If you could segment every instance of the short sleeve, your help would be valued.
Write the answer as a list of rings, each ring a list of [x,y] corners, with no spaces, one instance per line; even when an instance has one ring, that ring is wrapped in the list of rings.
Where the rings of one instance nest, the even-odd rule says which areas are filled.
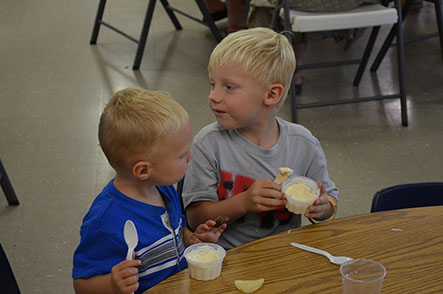
[[[192,148],[193,158],[186,173],[184,183],[182,196],[185,209],[191,202],[202,201],[209,201],[213,202],[218,200],[217,195],[217,185],[219,181],[218,178],[217,169],[218,169],[215,158],[212,153],[213,152],[198,142],[194,142]]]
[[[334,183],[330,180],[327,169],[326,157],[319,143],[318,143],[313,159],[308,171],[307,177],[314,179],[318,182],[322,182],[325,188],[327,193],[333,197],[338,200],[338,190]]]
[[[101,275],[111,273],[112,267],[121,262],[126,258],[126,249],[124,244],[94,227],[82,227],[81,232],[81,240],[79,245],[74,254],[72,278],[76,279],[77,278],[88,278],[97,275]]]

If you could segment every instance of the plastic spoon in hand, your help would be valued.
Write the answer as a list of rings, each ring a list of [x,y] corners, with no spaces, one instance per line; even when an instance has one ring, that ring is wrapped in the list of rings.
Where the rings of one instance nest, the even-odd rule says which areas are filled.
[[[124,238],[128,246],[128,250],[126,259],[128,260],[132,260],[132,258],[134,250],[138,243],[138,236],[137,231],[134,224],[131,220],[127,220],[125,223],[124,228]]]
[[[346,262],[353,260],[352,258],[344,256],[333,256],[329,253],[323,250],[322,250],[305,245],[293,242],[291,245],[300,249],[315,253],[326,256],[330,261],[330,262],[335,264],[340,265]]]

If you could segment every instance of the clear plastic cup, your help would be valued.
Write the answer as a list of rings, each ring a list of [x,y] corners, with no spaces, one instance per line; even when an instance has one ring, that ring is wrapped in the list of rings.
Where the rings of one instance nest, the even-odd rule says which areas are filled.
[[[197,280],[207,281],[212,280],[220,276],[222,267],[222,263],[225,256],[226,252],[223,247],[216,244],[208,243],[199,243],[190,246],[185,249],[184,255],[187,261],[189,270],[191,277]]]
[[[343,291],[344,294],[358,294],[362,293],[367,294],[377,294],[381,293],[382,286],[386,271],[385,267],[381,264],[375,261],[367,259],[355,259],[340,266],[340,272],[342,277]]]
[[[320,190],[318,187],[316,182],[309,178],[300,176],[292,177],[282,184],[282,190],[286,197],[287,201],[286,208],[290,211],[295,214],[304,214],[309,206],[318,198],[320,194]]]

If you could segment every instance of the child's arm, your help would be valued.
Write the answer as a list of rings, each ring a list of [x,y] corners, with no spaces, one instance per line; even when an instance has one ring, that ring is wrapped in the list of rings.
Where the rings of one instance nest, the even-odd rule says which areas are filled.
[[[206,223],[199,225],[196,229],[194,233],[185,227],[183,230],[184,240],[186,247],[190,245],[202,242],[217,243],[219,237],[224,230],[228,226],[225,224],[223,224],[218,227],[215,226],[216,222],[213,220],[207,220]]]
[[[81,278],[73,281],[76,294],[91,294],[95,293],[110,294],[128,294],[137,290],[139,286],[138,279],[138,269],[135,267],[141,264],[141,260],[125,260],[113,267],[111,273],[103,275],[94,276],[87,279]]]
[[[319,198],[314,201],[313,205],[309,207],[309,212],[305,213],[305,217],[313,219],[320,221],[328,219],[332,217],[335,212],[334,206],[329,202],[330,198],[331,197],[335,199],[335,198],[327,194],[326,190],[321,182],[320,183],[319,181],[318,186],[320,189],[320,194]]]
[[[187,210],[188,223],[191,228],[195,228],[209,219],[214,219],[220,215],[227,216],[230,220],[228,223],[236,220],[249,212],[258,212],[274,210],[286,204],[286,199],[279,185],[268,179],[265,179],[254,182],[249,189],[225,200],[212,202],[196,202],[189,205],[186,210]]]

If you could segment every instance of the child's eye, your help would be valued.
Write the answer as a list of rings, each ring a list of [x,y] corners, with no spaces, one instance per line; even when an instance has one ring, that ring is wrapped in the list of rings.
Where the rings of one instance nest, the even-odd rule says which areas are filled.
[[[215,83],[212,81],[210,81],[209,84],[210,88],[213,89],[215,88]]]
[[[230,84],[226,84],[225,86],[227,90],[234,90],[236,87],[234,85]]]

